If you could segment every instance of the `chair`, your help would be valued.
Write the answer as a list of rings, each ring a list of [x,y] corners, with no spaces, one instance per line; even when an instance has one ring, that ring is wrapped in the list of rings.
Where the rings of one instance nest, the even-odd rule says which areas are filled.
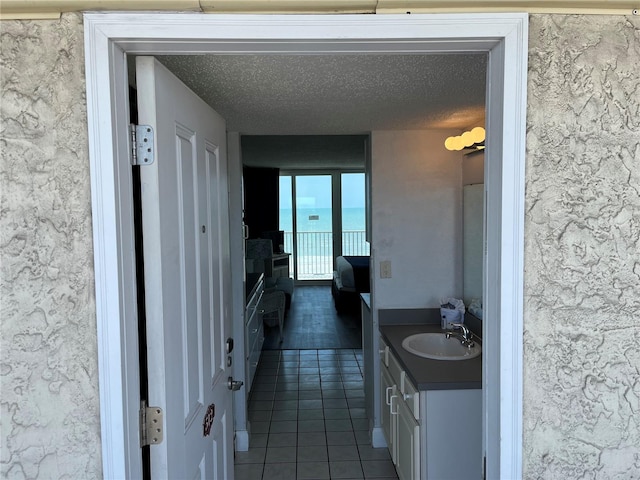
[[[269,276],[273,270],[272,265],[273,254],[272,245],[272,240],[268,239],[248,239],[246,243],[246,270],[250,273],[265,273],[265,292],[272,290],[284,291],[286,302],[285,313],[290,307],[294,289],[294,282],[292,278],[288,277],[273,277]]]
[[[280,344],[283,340],[283,328],[286,302],[284,292],[277,290],[272,290],[263,294],[259,307],[259,311],[262,315],[263,320],[266,325],[270,327],[278,326],[279,330]]]

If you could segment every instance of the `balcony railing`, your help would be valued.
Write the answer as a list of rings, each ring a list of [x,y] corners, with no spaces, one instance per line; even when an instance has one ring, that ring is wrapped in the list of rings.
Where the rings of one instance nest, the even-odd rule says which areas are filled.
[[[294,253],[291,259],[290,271],[294,271],[292,262],[297,262],[297,280],[323,280],[332,279],[332,274],[334,267],[334,257],[332,240],[333,232],[298,232],[296,236],[297,252],[293,248],[293,232],[285,232],[285,251]],[[365,231],[343,231],[342,236],[342,255],[369,255],[369,246],[365,239]]]

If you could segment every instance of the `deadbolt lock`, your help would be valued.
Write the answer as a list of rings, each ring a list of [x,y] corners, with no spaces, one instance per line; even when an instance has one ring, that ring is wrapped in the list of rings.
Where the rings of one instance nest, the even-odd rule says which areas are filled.
[[[242,387],[243,383],[244,382],[240,381],[233,380],[233,377],[228,377],[228,389],[232,391],[237,391]]]

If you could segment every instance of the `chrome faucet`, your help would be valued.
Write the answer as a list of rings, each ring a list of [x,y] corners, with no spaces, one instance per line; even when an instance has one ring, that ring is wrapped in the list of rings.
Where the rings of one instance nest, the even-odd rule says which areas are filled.
[[[449,325],[455,330],[460,330],[460,332],[449,331],[445,334],[447,339],[452,336],[456,336],[461,342],[463,346],[470,348],[474,346],[473,335],[469,329],[465,325],[461,323],[453,323]]]

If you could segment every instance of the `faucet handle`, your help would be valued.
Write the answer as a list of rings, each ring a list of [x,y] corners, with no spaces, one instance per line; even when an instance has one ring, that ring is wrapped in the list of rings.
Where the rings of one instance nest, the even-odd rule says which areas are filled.
[[[451,326],[455,329],[459,329],[462,331],[462,335],[465,339],[470,340],[471,338],[471,332],[466,325],[465,325],[461,323],[452,323]]]

